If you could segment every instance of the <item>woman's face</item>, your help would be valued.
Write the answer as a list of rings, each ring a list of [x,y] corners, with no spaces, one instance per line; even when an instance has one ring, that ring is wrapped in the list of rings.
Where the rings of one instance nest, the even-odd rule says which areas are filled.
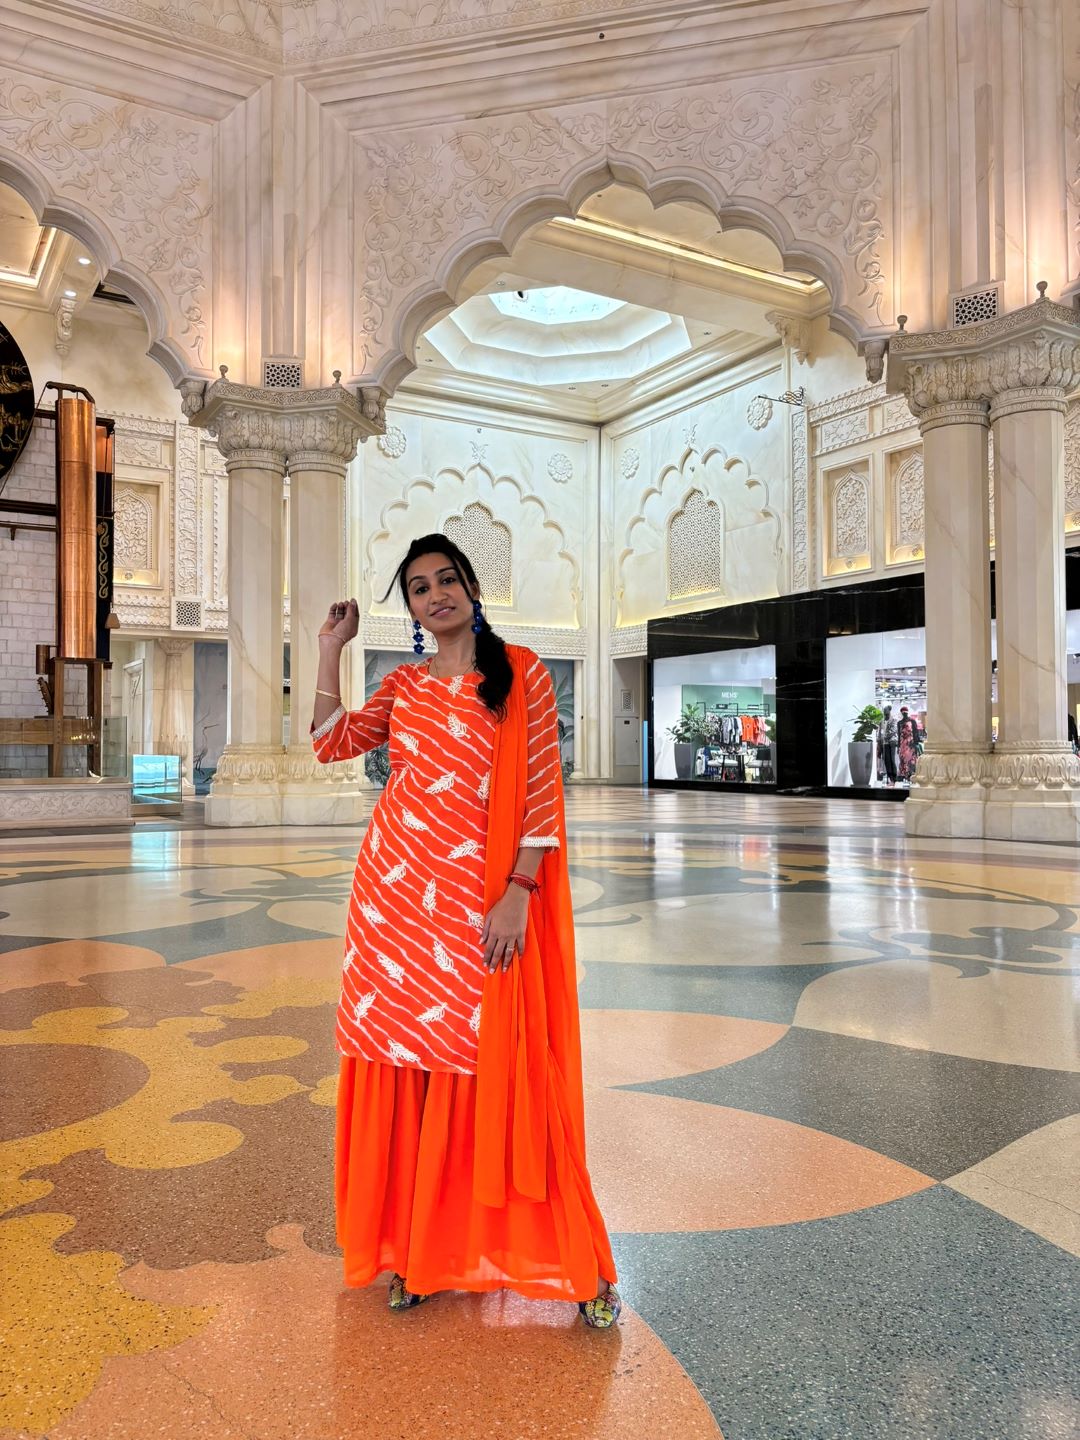
[[[406,583],[411,615],[436,637],[453,635],[473,623],[472,597],[466,589],[449,557],[445,554],[433,553],[419,556],[410,564],[406,573]]]

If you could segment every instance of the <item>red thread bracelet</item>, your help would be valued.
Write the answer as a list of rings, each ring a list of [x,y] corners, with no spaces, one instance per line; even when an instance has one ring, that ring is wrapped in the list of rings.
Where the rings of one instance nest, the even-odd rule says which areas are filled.
[[[532,878],[518,872],[512,872],[508,878],[509,883],[515,884],[528,891],[530,895],[537,893],[540,888],[539,883]]]

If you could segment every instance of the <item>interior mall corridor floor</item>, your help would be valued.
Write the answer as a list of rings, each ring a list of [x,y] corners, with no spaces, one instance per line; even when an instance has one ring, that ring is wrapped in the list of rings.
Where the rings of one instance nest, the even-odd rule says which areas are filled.
[[[620,1440],[1076,1440],[1080,1144],[1075,1013],[1080,966],[1080,867],[1073,847],[904,839],[900,805],[571,788],[569,801],[592,1174],[613,1239],[627,1308],[617,1332],[587,1331],[573,1306],[454,1294],[398,1316],[387,1311],[385,1285],[346,1292],[334,1241],[331,1182],[336,1060],[332,1039],[342,933],[358,839],[354,830],[139,828],[133,833],[8,836],[0,844],[3,1322],[11,1338],[0,1397],[2,1440],[291,1440],[616,1437]]]

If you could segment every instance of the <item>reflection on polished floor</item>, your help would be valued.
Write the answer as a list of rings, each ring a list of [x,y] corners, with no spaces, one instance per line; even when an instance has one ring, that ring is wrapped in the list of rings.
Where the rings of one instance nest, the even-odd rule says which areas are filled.
[[[578,788],[569,797],[594,1179],[616,1247],[628,1312],[618,1333],[587,1332],[570,1306],[454,1295],[400,1317],[387,1313],[383,1287],[344,1292],[333,1237],[330,1177],[335,1061],[332,1039],[342,928],[358,837],[352,830],[139,830],[133,835],[7,837],[0,842],[0,1162],[4,1348],[0,1438],[59,1440],[343,1440],[347,1437],[594,1437],[753,1440],[1069,1440],[1077,1434],[1080,1089],[1076,1022],[1080,948],[1080,866],[1069,847],[905,840],[900,806]]]

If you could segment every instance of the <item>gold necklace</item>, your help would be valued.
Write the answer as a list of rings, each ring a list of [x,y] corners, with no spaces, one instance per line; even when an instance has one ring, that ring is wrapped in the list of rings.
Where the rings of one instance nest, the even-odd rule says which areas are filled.
[[[460,678],[456,675],[452,676],[443,675],[436,672],[435,667],[438,656],[437,654],[429,661],[428,673],[433,678]],[[459,672],[463,675],[476,672],[476,657],[474,648],[469,664],[468,669],[464,672]]]

